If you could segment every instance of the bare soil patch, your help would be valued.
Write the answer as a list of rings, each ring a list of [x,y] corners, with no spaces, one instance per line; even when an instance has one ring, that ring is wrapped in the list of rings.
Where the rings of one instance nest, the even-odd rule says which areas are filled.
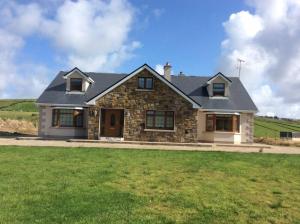
[[[37,128],[31,121],[21,120],[4,119],[0,118],[0,135],[6,135],[4,136],[15,135],[37,135]]]

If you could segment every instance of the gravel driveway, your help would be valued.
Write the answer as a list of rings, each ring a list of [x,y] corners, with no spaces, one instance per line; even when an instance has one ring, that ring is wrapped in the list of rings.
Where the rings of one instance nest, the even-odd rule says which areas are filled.
[[[63,140],[38,140],[26,139],[18,140],[14,138],[0,138],[0,145],[6,145],[29,146],[44,146],[67,147],[86,147],[109,148],[136,149],[146,149],[169,150],[176,150],[199,151],[215,151],[238,152],[243,152],[247,153],[252,152],[261,152],[261,148],[263,153],[268,153],[291,154],[300,154],[300,147],[272,146],[254,144],[250,146],[241,145],[241,148],[236,145],[225,145],[225,144],[218,146],[218,144],[212,144],[207,144],[207,147],[204,143],[201,147],[197,146],[175,145],[167,145],[135,144],[120,143],[94,142],[70,142]]]

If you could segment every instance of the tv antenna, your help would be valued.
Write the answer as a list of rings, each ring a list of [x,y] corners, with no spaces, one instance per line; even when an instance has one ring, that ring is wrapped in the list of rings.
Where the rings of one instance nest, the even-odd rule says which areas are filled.
[[[242,63],[243,63],[245,62],[246,61],[239,58],[237,59],[238,63],[238,67],[237,65],[238,71],[238,77],[240,78],[241,73]]]

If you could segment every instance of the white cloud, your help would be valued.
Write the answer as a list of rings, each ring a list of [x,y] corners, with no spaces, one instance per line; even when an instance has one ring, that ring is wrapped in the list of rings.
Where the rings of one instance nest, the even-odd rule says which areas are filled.
[[[22,4],[15,1],[3,0],[0,5],[0,97],[5,98],[10,98],[15,97],[22,98],[37,97],[49,82],[49,75],[56,71],[52,71],[44,65],[40,64],[35,64],[29,61],[18,61],[18,57],[21,53],[29,38],[35,35],[45,38],[56,47],[57,54],[52,57],[63,59],[63,63],[70,67],[77,66],[84,70],[95,71],[102,70],[109,71],[113,71],[125,61],[134,56],[134,50],[142,45],[137,41],[129,41],[128,36],[132,26],[135,12],[134,8],[125,0],[115,0],[111,1],[101,0],[93,0],[87,1],[83,0],[75,1],[68,0],[64,1],[54,0],[48,2],[40,1],[34,3]]]
[[[300,95],[296,93],[300,88],[300,28],[298,24],[300,20],[300,1],[296,0],[267,0],[263,1],[257,0],[248,1],[250,6],[254,7],[255,12],[251,13],[247,11],[243,11],[232,14],[227,21],[223,24],[227,37],[222,43],[222,54],[220,62],[220,69],[228,74],[236,75],[237,71],[236,66],[238,57],[246,61],[243,65],[241,79],[253,98],[259,109],[261,114],[273,113],[281,117],[300,117]]]
[[[18,4],[13,1],[11,1],[5,2],[1,4],[3,4],[0,12],[1,20],[0,25],[4,28],[9,31],[23,36],[31,34],[36,31],[39,27],[42,20],[42,11],[41,7],[37,4],[35,3],[31,3],[26,5]]]
[[[155,71],[159,73],[160,75],[164,75],[164,66],[160,64],[157,64],[155,67]]]
[[[45,20],[42,27],[44,33],[52,39],[58,47],[68,55],[67,62],[70,66],[79,66],[82,70],[97,71],[105,68],[112,70],[118,65],[131,56],[133,51],[141,45],[136,41],[128,42],[128,35],[133,22],[134,10],[130,4],[124,0],[105,1],[93,0],[90,1],[80,0],[76,2],[72,1],[66,1],[58,8],[54,19]],[[118,60],[113,62],[110,60]],[[129,57],[127,58],[127,53]]]
[[[47,78],[39,79],[39,77],[44,74],[40,72],[33,75],[32,72],[40,65],[32,65],[29,70],[23,69],[26,63],[17,62],[16,59],[24,45],[26,41],[24,37],[36,31],[40,20],[41,10],[36,4],[19,5],[11,1],[1,2],[0,15],[1,19],[0,24],[0,98],[13,98],[11,97],[25,98],[35,97],[40,94],[41,88],[45,87]]]

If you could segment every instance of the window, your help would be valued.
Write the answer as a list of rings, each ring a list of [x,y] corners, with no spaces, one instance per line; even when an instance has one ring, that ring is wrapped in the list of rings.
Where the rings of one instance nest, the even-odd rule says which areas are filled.
[[[112,126],[115,126],[116,120],[115,114],[111,114],[110,125],[110,126],[114,127]]]
[[[146,128],[149,129],[157,129],[170,130],[174,130],[174,112],[172,111],[156,111],[150,110],[152,111],[146,111]]]
[[[235,115],[213,114],[207,114],[206,117],[206,131],[222,131],[235,132],[239,133],[240,131],[240,119],[239,115]]]
[[[55,127],[83,127],[83,110],[64,109],[53,109],[52,114],[52,126]]]
[[[223,83],[213,83],[213,96],[224,96],[225,94],[225,84]]]
[[[150,78],[140,77],[138,79],[138,89],[153,89],[153,78],[149,77]]]
[[[233,131],[233,116],[231,115],[216,115],[216,126],[215,130],[218,131]]]
[[[71,78],[70,81],[70,91],[82,91],[82,79],[80,78]]]
[[[206,130],[209,131],[214,131],[214,115],[207,115],[206,122]]]

